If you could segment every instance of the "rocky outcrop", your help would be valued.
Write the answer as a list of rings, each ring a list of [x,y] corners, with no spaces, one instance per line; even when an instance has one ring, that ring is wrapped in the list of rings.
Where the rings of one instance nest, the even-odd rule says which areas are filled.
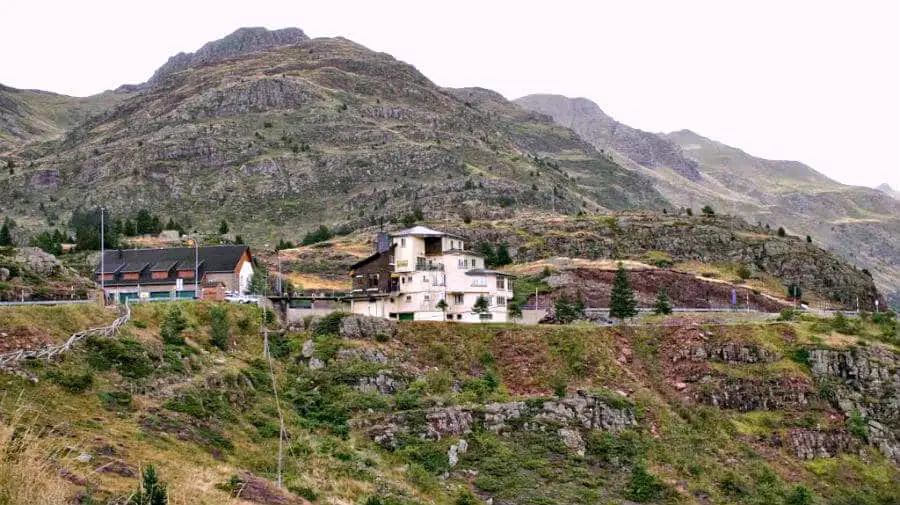
[[[693,394],[695,401],[721,408],[733,409],[744,412],[754,410],[806,410],[814,397],[810,385],[805,379],[798,377],[785,377],[773,379],[760,379],[725,377],[708,377],[697,385]]]
[[[280,46],[295,44],[309,39],[302,30],[295,28],[288,28],[271,31],[261,27],[246,27],[241,28],[221,39],[207,43],[194,53],[179,53],[171,58],[161,67],[154,74],[148,82],[152,84],[162,79],[167,75],[190,68],[223,60],[247,55]]]
[[[364,428],[371,438],[386,448],[398,448],[400,434],[406,434],[429,440],[440,440],[447,437],[459,437],[471,432],[476,423],[487,430],[497,433],[520,429],[556,432],[564,444],[575,452],[583,453],[585,433],[591,430],[603,430],[617,433],[638,425],[632,405],[610,401],[592,394],[580,392],[569,397],[538,402],[519,402],[499,403],[477,406],[457,406],[432,408],[422,412],[403,412],[386,418],[367,421],[356,420],[357,426]]]
[[[709,360],[723,362],[729,364],[741,364],[770,363],[782,359],[778,353],[755,344],[743,342],[727,342],[722,344],[699,345],[692,347],[683,348],[679,350],[679,358],[696,362],[700,362]]]
[[[396,322],[387,319],[367,316],[355,315],[351,315],[342,319],[340,325],[340,336],[343,338],[361,340],[378,340],[391,339],[396,335],[397,329]]]
[[[789,430],[784,441],[778,440],[773,440],[774,445],[785,445],[794,456],[801,459],[812,459],[818,457],[833,457],[843,453],[851,453],[858,449],[859,441],[844,430],[816,430],[799,428]]]
[[[356,390],[365,393],[376,392],[387,395],[394,394],[406,387],[406,383],[393,377],[386,372],[383,372],[374,377],[362,377],[358,379],[358,383],[355,387]]]
[[[823,395],[847,416],[859,415],[864,419],[869,441],[894,461],[900,462],[900,360],[896,352],[885,347],[856,347],[848,350],[816,349],[808,351],[811,371]]]

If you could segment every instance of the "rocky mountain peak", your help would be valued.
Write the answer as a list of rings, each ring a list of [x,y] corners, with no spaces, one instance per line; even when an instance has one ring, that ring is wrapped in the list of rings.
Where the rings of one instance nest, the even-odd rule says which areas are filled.
[[[208,63],[241,56],[267,50],[279,46],[293,45],[310,39],[300,28],[288,28],[273,30],[269,30],[263,27],[242,27],[221,39],[206,43],[198,51],[191,53],[179,53],[169,58],[167,62],[154,73],[149,82],[152,83],[170,74]]]
[[[655,134],[630,127],[617,121],[608,115],[594,102],[585,98],[570,98],[562,95],[544,94],[536,94],[520,98],[514,101],[525,109],[549,115],[558,123],[572,129],[597,149],[603,151],[612,150],[649,169],[669,168],[694,182],[702,178],[698,165],[695,161],[684,156],[680,148],[673,142]]]
[[[894,190],[888,183],[884,183],[874,188],[896,199],[900,200],[900,191]]]

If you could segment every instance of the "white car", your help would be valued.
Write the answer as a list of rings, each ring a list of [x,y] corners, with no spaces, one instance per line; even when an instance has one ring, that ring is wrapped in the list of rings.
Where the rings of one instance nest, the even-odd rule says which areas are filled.
[[[258,302],[258,296],[254,295],[248,295],[232,292],[227,292],[224,300],[233,303],[252,304]]]

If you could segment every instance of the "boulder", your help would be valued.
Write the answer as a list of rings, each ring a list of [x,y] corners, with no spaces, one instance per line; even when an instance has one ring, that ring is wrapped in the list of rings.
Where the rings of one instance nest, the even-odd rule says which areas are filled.
[[[363,340],[380,340],[393,338],[397,332],[397,326],[396,322],[386,319],[374,317],[357,315],[351,315],[341,319],[340,330],[340,335],[342,338]]]

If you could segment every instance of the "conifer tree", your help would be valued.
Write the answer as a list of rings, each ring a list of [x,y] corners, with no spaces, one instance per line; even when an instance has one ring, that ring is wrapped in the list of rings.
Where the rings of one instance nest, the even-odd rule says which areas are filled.
[[[666,315],[672,313],[672,306],[668,297],[662,285],[659,289],[658,296],[655,303],[654,308],[654,313],[658,315]]]
[[[615,276],[611,293],[610,313],[610,317],[623,319],[635,316],[637,313],[637,303],[634,297],[634,293],[628,281],[626,272],[622,263],[620,261]]]
[[[12,246],[12,239],[8,223],[4,222],[0,228],[0,246]]]
[[[509,253],[508,246],[507,242],[503,242],[497,247],[496,258],[496,265],[501,266],[512,264],[512,260]]]

